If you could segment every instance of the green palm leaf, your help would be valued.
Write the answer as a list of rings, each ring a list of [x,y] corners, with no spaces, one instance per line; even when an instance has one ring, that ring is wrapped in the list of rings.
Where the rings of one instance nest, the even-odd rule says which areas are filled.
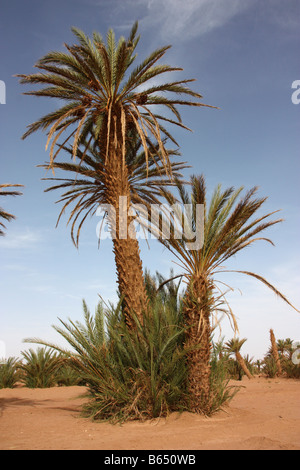
[[[146,86],[149,80],[163,74],[182,70],[181,68],[157,64],[171,46],[164,46],[154,51],[128,74],[130,67],[136,58],[134,52],[139,40],[137,33],[138,24],[134,23],[127,40],[121,37],[117,42],[113,30],[107,32],[106,44],[98,33],[94,33],[93,38],[87,37],[80,29],[72,27],[72,31],[80,44],[65,45],[67,52],[53,51],[47,54],[37,62],[36,66],[42,73],[17,75],[22,84],[39,84],[44,85],[43,89],[24,92],[26,94],[59,98],[66,102],[62,108],[43,117],[29,126],[24,138],[39,129],[45,130],[51,126],[48,140],[53,139],[61,128],[67,133],[73,123],[78,127],[73,142],[73,153],[75,157],[78,142],[87,136],[87,129],[99,138],[99,144],[106,149],[105,137],[115,115],[119,121],[118,131],[122,140],[126,140],[128,124],[133,122],[140,135],[146,153],[145,128],[149,131],[161,146],[163,164],[169,169],[168,154],[164,149],[161,135],[167,135],[164,128],[159,122],[166,117],[156,115],[150,111],[151,105],[163,105],[174,113],[176,120],[168,121],[183,127],[177,105],[207,106],[198,101],[203,96],[187,87],[194,80],[186,79],[164,83],[157,86]],[[187,95],[198,100],[196,101],[167,97],[165,93],[173,95]],[[124,124],[121,130],[120,111],[124,114]],[[50,153],[50,163],[54,159],[53,148]],[[144,88],[142,105],[140,86]],[[68,133],[68,140],[75,134]],[[94,131],[95,123],[97,123],[97,132]],[[85,127],[85,121],[89,121],[89,125]]]

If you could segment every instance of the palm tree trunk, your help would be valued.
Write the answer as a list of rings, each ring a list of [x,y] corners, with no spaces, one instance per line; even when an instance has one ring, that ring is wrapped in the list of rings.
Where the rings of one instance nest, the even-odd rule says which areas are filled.
[[[139,247],[132,221],[133,217],[128,215],[131,200],[127,166],[115,145],[111,145],[110,151],[105,166],[105,175],[104,179],[106,188],[107,202],[114,210],[114,217],[108,217],[109,226],[113,235],[113,250],[115,257],[117,272],[117,280],[120,294],[123,298],[123,311],[128,326],[132,328],[132,312],[142,321],[142,314],[147,305],[147,298]]]
[[[278,375],[281,375],[282,373],[282,369],[279,355],[275,337],[274,332],[271,328],[270,331],[270,337],[272,348],[272,353],[276,363],[277,367],[277,371]]]
[[[188,354],[188,365],[189,369],[188,378],[188,385],[191,411],[206,414],[209,409],[210,401],[210,378],[211,370],[210,366],[211,344],[211,332],[210,317],[211,293],[208,281],[201,277],[194,282],[189,284],[184,302],[184,313],[188,327],[186,343],[186,347],[190,350]]]
[[[244,360],[239,351],[235,351],[236,359],[238,363],[248,378],[248,379],[252,379],[253,377],[249,370],[248,369]]]
[[[137,240],[133,239],[123,240],[117,238],[112,241],[114,246],[113,251],[115,255],[118,279],[118,283],[120,294],[123,298],[123,310],[128,326],[133,327],[132,322],[132,313],[136,315],[141,323],[143,323],[143,311],[145,311],[147,307],[147,299],[144,282],[142,264],[140,257],[140,252]]]

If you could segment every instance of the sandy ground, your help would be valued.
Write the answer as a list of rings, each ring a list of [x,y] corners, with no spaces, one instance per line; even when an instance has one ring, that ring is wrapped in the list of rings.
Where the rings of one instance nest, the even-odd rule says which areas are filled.
[[[186,413],[181,415],[173,414],[169,418],[143,422],[130,422],[121,426],[94,422],[80,416],[80,405],[84,400],[77,397],[83,392],[82,387],[68,387],[44,389],[28,389],[24,387],[0,390],[0,450],[84,450],[94,449],[115,450],[288,450],[300,450],[300,381],[285,379],[276,379],[256,378],[250,381],[245,377],[242,383],[243,387],[232,401],[229,407],[210,418]]]

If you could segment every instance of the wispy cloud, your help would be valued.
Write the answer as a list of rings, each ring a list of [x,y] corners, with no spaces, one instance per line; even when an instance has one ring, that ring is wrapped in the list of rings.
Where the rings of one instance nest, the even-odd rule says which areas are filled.
[[[40,293],[45,293],[49,292],[50,293],[55,294],[55,291],[53,286],[52,285],[44,284],[31,284],[25,286],[26,290],[29,290],[33,292]]]
[[[7,276],[9,272],[10,273],[14,276],[26,276],[26,278],[37,276],[37,273],[35,269],[26,265],[21,262],[20,263],[16,262],[18,263],[11,263],[0,265],[0,270],[4,272],[5,272]]]
[[[2,266],[4,270],[6,270],[18,272],[27,272],[28,270],[29,269],[25,266],[24,265],[15,263],[16,264],[10,263],[12,264],[7,264],[3,266]]]
[[[30,229],[26,229],[19,233],[15,233],[11,232],[7,233],[6,236],[1,238],[0,243],[0,249],[4,248],[5,249],[26,249],[35,247],[37,243],[41,240],[41,233],[38,231]]]
[[[144,27],[148,27],[157,30],[164,39],[172,39],[176,38],[182,42],[193,37],[202,35],[224,25],[236,15],[244,10],[253,4],[253,0],[187,0],[166,0],[162,2],[159,0],[149,0],[147,6],[148,13],[141,22]]]

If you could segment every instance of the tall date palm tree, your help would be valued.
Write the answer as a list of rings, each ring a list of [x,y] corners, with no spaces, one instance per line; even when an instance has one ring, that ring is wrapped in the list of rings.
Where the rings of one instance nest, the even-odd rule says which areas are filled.
[[[75,159],[79,144],[88,142],[82,153],[83,161],[89,144],[97,140],[104,164],[103,180],[106,188],[107,203],[113,206],[118,220],[120,209],[120,196],[126,196],[128,201],[127,214],[130,202],[130,190],[128,170],[126,163],[126,145],[129,128],[136,130],[142,142],[147,163],[151,157],[147,143],[147,137],[152,137],[158,143],[161,162],[170,178],[172,174],[169,156],[164,144],[164,136],[177,143],[163,123],[175,125],[187,129],[181,119],[177,106],[209,106],[199,102],[201,95],[189,88],[188,84],[194,80],[187,79],[158,84],[148,83],[153,79],[167,73],[181,71],[181,68],[156,63],[165,55],[170,46],[165,46],[154,51],[142,63],[131,69],[136,57],[135,51],[140,38],[137,34],[138,23],[135,22],[127,39],[121,37],[117,43],[112,29],[108,31],[106,44],[99,33],[94,33],[92,38],[87,37],[82,31],[76,28],[71,28],[79,43],[71,46],[65,44],[67,52],[49,52],[34,65],[41,71],[37,73],[17,75],[23,84],[41,84],[44,88],[24,93],[30,95],[48,97],[62,100],[65,104],[58,109],[49,113],[30,125],[23,138],[38,130],[48,131],[46,149],[50,145],[50,165],[53,169],[53,162],[62,148],[72,139],[72,152]],[[135,285],[133,296],[129,301],[131,307],[138,315],[143,307],[145,295],[144,285],[137,240],[133,237],[127,237],[126,242],[114,247],[118,252],[118,259],[122,259],[122,268],[130,284]],[[173,118],[159,114],[154,110],[166,108]],[[56,147],[59,139],[63,134],[65,140]],[[177,98],[179,95],[190,97],[190,99]],[[129,270],[128,259],[132,261]]]
[[[64,190],[58,202],[63,203],[58,219],[57,225],[68,208],[70,212],[67,224],[71,223],[71,236],[75,246],[78,246],[81,229],[88,216],[97,214],[99,207],[105,209],[108,203],[107,190],[105,183],[105,163],[102,159],[97,143],[90,145],[82,163],[82,150],[77,148],[77,162],[53,162],[53,169],[62,171],[70,177],[63,178],[53,177],[44,179],[51,181],[56,181],[56,185],[48,187],[45,191]],[[165,170],[159,158],[158,145],[155,146],[148,142],[151,159],[147,163],[141,142],[137,135],[131,135],[131,140],[127,142],[125,159],[128,171],[128,178],[130,194],[131,209],[138,209],[142,207],[146,216],[151,212],[151,204],[160,204],[162,198],[161,190],[173,185]],[[119,231],[115,230],[115,234],[111,234],[117,270],[117,280],[119,288],[119,292],[123,294],[123,312],[128,324],[131,324],[130,309],[135,295],[136,283],[128,273],[137,272],[137,257],[130,257],[126,259],[119,256],[126,251],[119,248],[128,241],[120,236]],[[184,161],[172,161],[170,165],[174,178],[182,180],[181,170],[187,167]],[[136,215],[140,218],[142,214],[132,211],[127,221],[131,233]],[[144,285],[143,302],[144,308],[146,308],[147,300],[145,295],[147,290]],[[169,154],[178,155],[176,150],[168,150]],[[65,148],[68,154],[72,153],[72,148]],[[135,305],[135,311],[138,316],[140,312]],[[138,274],[142,269],[141,259]],[[40,165],[47,169],[49,164]],[[100,230],[98,234],[100,244],[101,235]],[[103,222],[98,225],[103,228]],[[109,217],[108,211],[104,216]]]

